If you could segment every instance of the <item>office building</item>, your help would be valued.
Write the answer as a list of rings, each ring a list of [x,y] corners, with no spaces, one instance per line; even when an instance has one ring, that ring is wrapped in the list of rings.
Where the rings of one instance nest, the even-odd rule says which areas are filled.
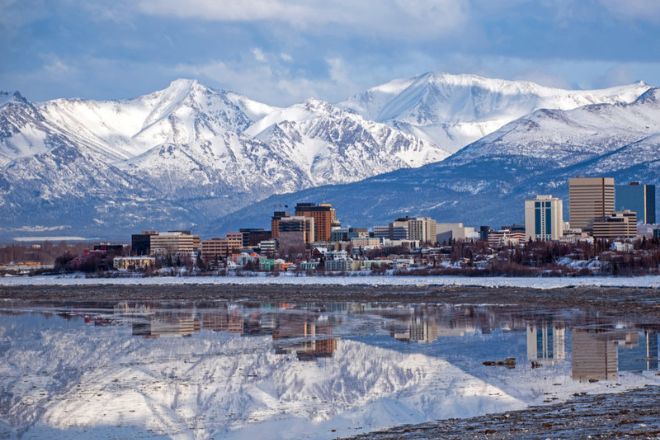
[[[335,209],[329,204],[298,203],[295,208],[295,215],[314,219],[314,233],[315,241],[330,241],[332,228],[337,225],[336,214]]]
[[[115,257],[113,260],[113,267],[118,270],[145,270],[151,267],[155,267],[155,258],[146,256],[131,256],[127,257]]]
[[[436,242],[439,243],[447,242],[450,240],[465,240],[480,239],[480,234],[475,229],[474,227],[465,227],[463,223],[436,223]]]
[[[585,231],[591,231],[595,219],[608,215],[615,210],[615,186],[613,178],[603,177],[595,178],[569,178],[569,220],[571,228],[579,228]]]
[[[272,238],[278,238],[279,234],[279,224],[282,218],[284,218],[289,217],[288,213],[284,211],[275,211],[271,219],[271,224]]]
[[[277,248],[277,241],[275,240],[264,240],[258,244],[259,249],[261,253],[267,256],[272,257],[275,255]]]
[[[537,195],[535,199],[525,201],[525,232],[528,238],[541,241],[552,240],[560,240],[563,234],[563,211],[562,200],[548,195]]]
[[[614,212],[608,215],[595,219],[592,228],[592,234],[595,239],[624,239],[637,237],[637,221],[635,212],[626,210],[621,212]]]
[[[159,233],[155,231],[143,231],[139,234],[132,234],[131,239],[131,254],[134,255],[139,256],[150,255],[150,244],[151,236]]]
[[[239,252],[243,246],[243,233],[229,233],[223,238],[214,238],[207,240],[203,240],[201,243],[201,248],[202,258],[208,260],[219,258],[226,258],[231,255]]]
[[[349,227],[351,228],[334,228],[331,232],[331,242],[349,241],[355,238],[365,238],[369,237],[369,233],[367,228]]]
[[[304,253],[306,245],[315,241],[315,223],[314,218],[301,216],[293,216],[289,217],[284,217],[279,220],[278,242],[278,246],[281,255],[288,256],[298,255]]]
[[[267,231],[262,228],[242,228],[238,230],[242,235],[242,248],[256,247],[262,241],[269,240],[273,237],[271,231]]]
[[[653,224],[656,222],[655,191],[655,185],[647,185],[636,182],[632,182],[627,185],[617,185],[615,189],[615,205],[617,211],[629,210],[636,212],[637,221],[646,224]]]
[[[427,217],[417,217],[408,219],[408,234],[407,239],[412,240],[417,240],[423,243],[436,243],[436,229],[437,223],[434,219]]]
[[[150,236],[150,255],[154,256],[158,255],[162,256],[166,255],[185,254],[192,254],[196,247],[196,241],[199,242],[199,237],[192,235],[190,231],[170,231],[166,232],[160,232]]]

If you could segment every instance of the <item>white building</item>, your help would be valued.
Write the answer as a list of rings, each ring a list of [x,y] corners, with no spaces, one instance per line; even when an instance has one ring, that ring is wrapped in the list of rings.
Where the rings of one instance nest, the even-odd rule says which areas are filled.
[[[562,238],[564,225],[563,218],[563,209],[562,200],[548,195],[537,195],[535,199],[525,201],[525,232],[528,238],[535,240],[558,240]]]
[[[474,227],[465,227],[463,223],[436,223],[436,239],[438,243],[442,243],[451,239],[456,240],[475,240],[479,239],[479,234]]]

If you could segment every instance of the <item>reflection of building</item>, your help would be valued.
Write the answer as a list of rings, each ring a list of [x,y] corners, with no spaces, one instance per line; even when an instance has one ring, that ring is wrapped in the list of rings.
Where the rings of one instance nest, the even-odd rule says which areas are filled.
[[[578,380],[615,380],[618,376],[618,357],[616,333],[607,330],[599,329],[576,329],[572,330],[572,378]]]
[[[547,323],[539,325],[527,325],[527,356],[529,360],[542,360],[557,361],[565,359],[565,328],[561,325]]]
[[[272,336],[273,340],[278,342],[275,345],[277,353],[288,353],[295,352],[298,359],[302,361],[313,360],[319,358],[323,358],[332,357],[337,346],[336,339],[332,338],[333,331],[333,327],[331,323],[325,320],[321,320],[313,316],[306,315],[284,314],[278,318],[277,326],[273,331]],[[287,339],[294,339],[291,343],[283,341]]]
[[[244,324],[243,317],[238,313],[230,313],[226,310],[203,312],[201,315],[202,324],[203,328],[214,331],[230,332],[239,334],[243,333]]]
[[[391,336],[398,340],[425,343],[430,343],[434,341],[439,337],[440,331],[438,324],[435,317],[431,317],[424,313],[418,314],[414,313],[410,318],[407,328],[404,330],[392,331]]]
[[[200,330],[200,324],[199,320],[192,316],[162,315],[150,316],[146,321],[137,321],[132,324],[132,334],[135,336],[142,336],[146,338],[157,338],[163,336],[190,336]]]
[[[645,343],[646,365],[646,370],[658,370],[659,366],[658,357],[658,335],[656,331],[650,330],[645,331]]]

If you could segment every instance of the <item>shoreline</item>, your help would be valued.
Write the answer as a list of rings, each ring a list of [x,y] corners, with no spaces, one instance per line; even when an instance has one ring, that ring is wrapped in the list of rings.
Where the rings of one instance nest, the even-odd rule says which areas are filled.
[[[653,438],[660,436],[660,408],[657,404],[660,393],[660,386],[647,386],[646,387],[618,393],[596,394],[575,397],[565,402],[551,405],[531,407],[523,410],[492,414],[464,419],[452,419],[429,422],[415,425],[404,425],[342,439],[406,440],[435,438],[452,439],[498,439],[579,438],[617,439],[622,437]]]
[[[548,289],[537,289],[521,287],[444,286],[424,285],[286,285],[264,284],[243,285],[233,284],[195,284],[145,285],[130,284],[126,285],[32,285],[0,286],[0,304],[6,308],[24,305],[51,306],[66,306],[90,304],[115,303],[123,301],[147,302],[238,301],[285,302],[373,302],[428,303],[462,305],[496,305],[502,307],[534,307],[552,310],[579,308],[609,315],[633,315],[656,319],[660,318],[660,289],[631,287],[567,287]]]
[[[144,277],[89,277],[69,275],[5,276],[0,278],[0,287],[15,286],[58,286],[81,285],[89,286],[104,285],[126,286],[131,285],[150,285],[165,286],[188,285],[210,285],[227,286],[231,285],[252,286],[363,286],[422,286],[502,287],[544,289],[579,287],[650,288],[660,289],[660,275],[647,275],[619,277],[608,276],[570,277],[484,277],[449,275],[441,276],[429,275],[425,276],[407,275],[358,275],[298,276],[287,274],[278,276],[257,275],[253,276],[166,276]]]

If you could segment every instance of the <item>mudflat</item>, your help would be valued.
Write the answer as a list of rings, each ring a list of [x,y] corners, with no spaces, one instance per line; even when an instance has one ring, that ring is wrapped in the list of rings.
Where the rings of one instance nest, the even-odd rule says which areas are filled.
[[[244,300],[286,302],[334,301],[467,304],[474,305],[485,304],[507,306],[541,307],[547,309],[562,309],[575,307],[607,314],[620,315],[634,314],[651,318],[660,318],[660,288],[606,287],[568,287],[549,289],[507,287],[446,286],[328,285],[241,285],[177,284],[171,285],[132,285],[0,286],[0,298],[7,306],[22,303],[49,305],[129,301],[213,301],[222,300],[239,301]]]

